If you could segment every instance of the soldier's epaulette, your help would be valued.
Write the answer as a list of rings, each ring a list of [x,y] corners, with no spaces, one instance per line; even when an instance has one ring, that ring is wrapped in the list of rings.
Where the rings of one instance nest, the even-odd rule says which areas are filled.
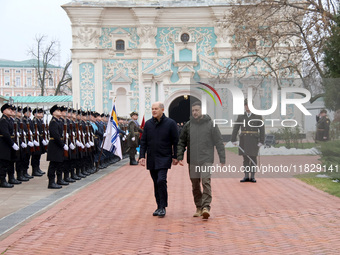
[[[53,119],[52,118],[51,122],[54,121],[55,122],[57,120]]]

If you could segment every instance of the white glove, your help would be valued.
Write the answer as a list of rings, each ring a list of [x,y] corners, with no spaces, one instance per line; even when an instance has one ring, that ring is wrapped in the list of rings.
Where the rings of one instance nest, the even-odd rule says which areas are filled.
[[[125,136],[121,139],[124,141],[126,140]]]
[[[24,136],[26,136],[26,132],[24,130],[23,132]]]
[[[46,140],[43,140],[42,143],[44,146],[47,146],[48,142],[47,144]]]
[[[63,148],[66,152],[68,150],[68,146],[65,144]]]
[[[239,144],[236,142],[231,143],[235,146],[237,146]]]
[[[73,136],[75,137],[76,136],[74,131],[73,133],[72,131]]]
[[[33,147],[34,147],[34,145],[30,140],[28,143],[28,146]]]
[[[40,135],[39,131],[37,131],[37,135]]]
[[[85,144],[86,148],[90,148],[91,147],[89,143],[87,143]]]
[[[81,148],[84,149],[85,147],[81,142]]]
[[[78,147],[82,147],[82,143],[81,143],[77,140],[76,139],[76,144]]]
[[[35,139],[33,142],[35,146],[39,146],[39,144]]]
[[[67,132],[66,134],[66,138],[68,139],[69,138],[69,134]]]
[[[258,148],[259,147],[263,146],[263,144],[259,142],[258,144]]]
[[[71,144],[69,144],[70,149],[73,150],[75,149],[75,147],[72,142]]]
[[[91,141],[89,142],[91,146],[94,146],[94,143]]]
[[[49,143],[49,140],[45,139],[46,145],[50,144]]]
[[[23,148],[27,148],[27,144],[23,142],[21,144],[22,149]]]
[[[107,134],[105,133],[104,132],[103,137],[106,137]]]
[[[18,138],[20,135],[20,133],[18,131],[17,134]]]
[[[135,137],[132,137],[131,140],[134,141],[135,141]]]
[[[18,145],[15,143],[12,145],[12,148],[16,151],[20,150],[19,149]]]

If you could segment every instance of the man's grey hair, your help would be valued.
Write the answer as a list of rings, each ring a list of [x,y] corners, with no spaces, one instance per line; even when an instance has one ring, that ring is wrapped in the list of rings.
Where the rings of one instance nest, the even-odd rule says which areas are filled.
[[[152,104],[158,104],[159,108],[164,109],[164,103],[160,102],[156,102]]]

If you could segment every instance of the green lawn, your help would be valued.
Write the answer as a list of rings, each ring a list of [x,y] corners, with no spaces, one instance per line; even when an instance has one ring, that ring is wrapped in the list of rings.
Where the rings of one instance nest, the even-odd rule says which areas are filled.
[[[314,147],[318,147],[318,144],[314,143],[299,143],[297,147],[299,149],[309,149]],[[278,148],[284,146],[286,147],[286,144],[284,143],[278,143],[280,144],[276,144],[275,147]]]
[[[332,178],[320,178],[316,177],[316,175],[321,174],[325,174],[330,176],[330,174],[326,173],[311,173],[300,175],[294,176],[297,178],[308,184],[313,186],[332,195],[339,197],[340,197],[340,182],[333,182],[333,178],[337,176],[338,176],[338,180],[340,180],[340,173],[334,173],[333,171]]]

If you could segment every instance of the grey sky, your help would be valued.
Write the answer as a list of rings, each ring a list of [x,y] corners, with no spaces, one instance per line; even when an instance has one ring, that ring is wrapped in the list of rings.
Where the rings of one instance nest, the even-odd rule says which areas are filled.
[[[47,42],[54,40],[60,41],[60,48],[61,52],[60,63],[62,66],[71,57],[71,53],[70,49],[72,46],[71,24],[65,11],[59,6],[72,1],[70,0],[0,0],[0,26],[1,30],[0,51],[0,59],[16,60],[19,61],[29,59],[28,51],[35,43],[35,35],[47,35]]]

